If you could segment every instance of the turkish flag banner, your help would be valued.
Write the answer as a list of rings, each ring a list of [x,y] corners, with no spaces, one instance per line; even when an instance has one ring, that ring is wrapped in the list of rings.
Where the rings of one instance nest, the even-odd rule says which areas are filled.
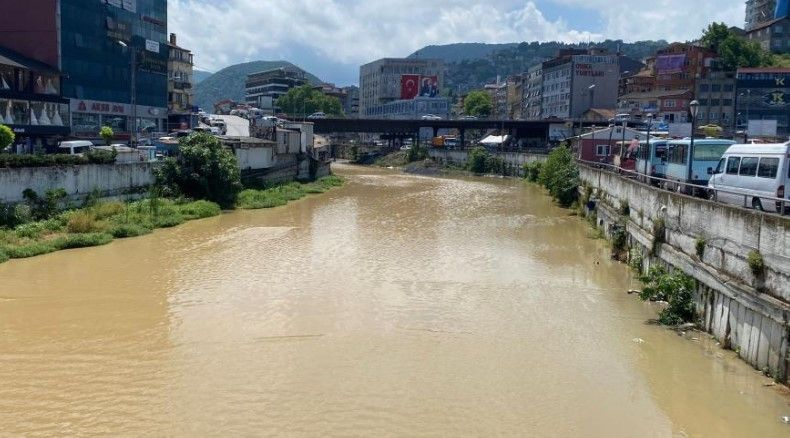
[[[406,100],[414,99],[418,95],[420,82],[420,75],[401,75],[401,99]]]

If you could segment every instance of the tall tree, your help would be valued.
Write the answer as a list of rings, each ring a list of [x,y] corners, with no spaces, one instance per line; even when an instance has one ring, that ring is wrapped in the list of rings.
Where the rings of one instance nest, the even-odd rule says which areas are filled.
[[[757,43],[748,40],[735,33],[724,23],[711,23],[705,31],[700,41],[703,46],[715,52],[719,57],[719,67],[723,70],[731,71],[741,67],[753,67],[768,66],[773,64],[774,60],[772,55],[761,48]]]
[[[464,113],[469,116],[482,117],[487,117],[492,113],[493,107],[491,96],[486,92],[482,90],[477,90],[469,93],[464,100]]]
[[[284,112],[293,116],[305,116],[317,112],[323,112],[328,115],[339,116],[343,116],[342,106],[338,98],[327,95],[309,85],[302,86],[293,88],[277,100],[277,105]]]

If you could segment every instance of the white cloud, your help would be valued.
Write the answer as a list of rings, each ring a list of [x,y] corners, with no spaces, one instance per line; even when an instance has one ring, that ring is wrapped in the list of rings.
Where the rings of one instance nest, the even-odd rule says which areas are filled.
[[[600,32],[610,39],[622,39],[626,41],[649,40],[686,41],[698,38],[710,22],[724,22],[732,26],[744,27],[745,0],[655,0],[640,2],[628,2],[605,0],[550,0],[554,3],[571,8],[579,8],[598,13],[603,24]]]
[[[488,0],[484,2],[469,0],[169,0],[169,31],[178,33],[180,45],[194,50],[197,68],[215,70],[234,63],[262,59],[285,59],[301,65],[310,65],[319,76],[322,70],[349,69],[348,73],[339,74],[345,79],[354,77],[355,66],[383,57],[405,56],[426,45],[460,42],[483,42],[494,43],[554,40],[576,42],[609,38],[630,41],[646,39],[686,40],[695,38],[710,21],[723,21],[733,25],[743,25],[744,5],[743,0],[653,0],[649,2],[616,2],[609,0]]]
[[[199,68],[216,69],[233,62],[284,57],[309,48],[314,56],[331,58],[345,64],[361,64],[384,56],[404,56],[426,45],[459,42],[507,42],[541,40],[584,41],[601,38],[598,34],[570,29],[563,20],[549,21],[532,1],[520,2],[493,0],[485,3],[461,0],[432,1],[416,0],[389,1],[377,0],[353,1],[347,0],[230,0],[219,2],[207,2],[203,0],[170,0],[169,29],[179,34],[180,44],[194,50]]]

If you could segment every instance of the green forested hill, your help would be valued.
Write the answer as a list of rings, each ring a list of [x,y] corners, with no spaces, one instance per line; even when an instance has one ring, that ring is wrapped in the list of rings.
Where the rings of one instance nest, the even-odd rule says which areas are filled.
[[[294,65],[286,61],[256,61],[229,66],[204,79],[195,85],[195,104],[208,112],[213,111],[213,104],[224,99],[230,99],[240,102],[244,101],[246,75],[258,72]],[[308,72],[307,77],[310,82],[317,85],[323,81]]]
[[[443,59],[447,64],[445,87],[453,93],[463,92],[480,87],[486,83],[493,82],[498,75],[504,79],[506,76],[524,72],[534,65],[555,56],[560,49],[588,47],[588,44],[569,44],[557,42],[524,42],[519,44],[453,44],[442,46],[429,46],[416,52],[412,56]],[[589,44],[589,46],[606,48],[613,54],[619,50],[626,56],[638,60],[654,54],[657,50],[668,45],[667,41],[642,41],[628,44],[618,40],[608,40]]]

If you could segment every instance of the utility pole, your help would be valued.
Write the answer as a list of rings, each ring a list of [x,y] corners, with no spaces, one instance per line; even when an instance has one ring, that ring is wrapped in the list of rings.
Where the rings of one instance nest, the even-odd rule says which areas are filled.
[[[136,81],[137,59],[136,50],[132,47],[130,47],[131,55],[131,100],[132,112],[131,135],[130,142],[133,149],[137,144],[137,115],[136,92]]]

